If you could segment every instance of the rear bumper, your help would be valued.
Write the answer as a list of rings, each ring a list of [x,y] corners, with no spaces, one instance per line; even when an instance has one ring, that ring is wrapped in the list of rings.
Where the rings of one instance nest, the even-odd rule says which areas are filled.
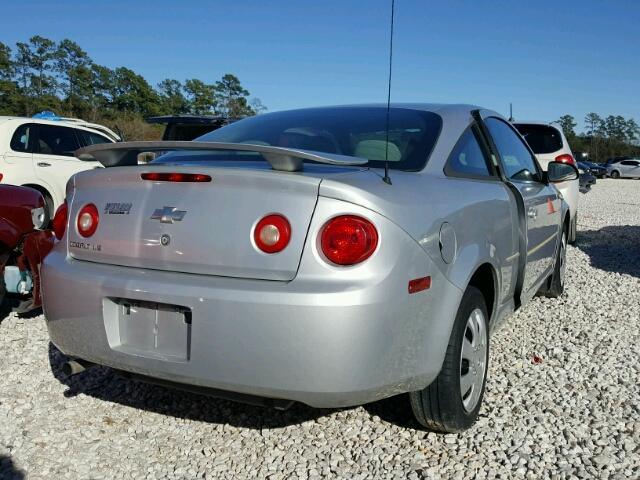
[[[266,397],[298,401],[317,407],[336,407],[360,404],[408,391],[424,388],[437,376],[442,364],[453,320],[462,292],[446,280],[415,242],[407,242],[403,259],[380,278],[345,289],[344,284],[331,288],[315,279],[297,278],[290,282],[258,281],[148,270],[99,264],[70,259],[60,244],[45,260],[42,269],[45,314],[52,342],[65,354],[128,372],[178,383]],[[188,308],[192,314],[188,357],[179,361],[122,349],[112,298],[164,303]],[[419,272],[432,275],[432,289],[411,295],[407,291],[407,280]]]

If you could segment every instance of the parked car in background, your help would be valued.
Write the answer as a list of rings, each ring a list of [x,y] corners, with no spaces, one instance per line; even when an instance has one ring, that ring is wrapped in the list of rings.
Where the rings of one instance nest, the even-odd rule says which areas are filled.
[[[0,180],[4,183],[34,188],[44,196],[49,217],[52,218],[55,211],[62,203],[65,197],[65,187],[70,177],[77,172],[102,167],[98,162],[86,162],[74,157],[73,152],[82,147],[96,144],[116,142],[119,138],[117,134],[105,127],[74,119],[61,118],[46,112],[35,117],[16,117],[6,116],[0,117]]]
[[[612,157],[606,160],[605,166],[612,165],[610,164],[618,163],[624,160],[632,159],[634,157],[626,156],[615,156],[617,157]]]
[[[79,173],[72,178],[68,206],[56,216],[58,242],[42,267],[46,319],[52,342],[71,359],[63,369],[70,374],[97,363],[157,381],[210,389],[216,395],[286,408],[295,400],[317,407],[349,407],[409,391],[414,415],[423,426],[442,431],[460,431],[475,423],[482,402],[489,355],[489,335],[515,310],[539,293],[555,298],[563,292],[570,209],[553,184],[578,178],[575,166],[551,160],[544,172],[518,132],[500,114],[470,106],[404,104],[395,106],[375,105],[317,108],[271,113],[241,120],[190,142],[136,142],[86,147],[76,153],[100,161],[110,168]],[[139,152],[175,150],[142,167],[136,161]]]
[[[630,158],[621,161],[609,164],[607,166],[608,175],[612,178],[640,178],[640,159]]]
[[[548,164],[553,161],[570,164],[577,167],[576,162],[569,145],[561,129],[551,124],[536,122],[512,122],[530,146],[542,168],[546,170]],[[569,205],[571,216],[571,223],[569,235],[569,242],[573,244],[576,240],[579,196],[579,182],[578,179],[561,183],[555,185]]]
[[[147,118],[146,121],[151,124],[166,124],[162,139],[166,141],[189,141],[208,133],[225,125],[234,121],[224,117],[218,116],[196,115],[167,115]]]
[[[607,168],[600,164],[592,162],[587,161],[577,162],[582,163],[584,167],[582,168],[588,169],[591,174],[598,178],[603,178],[607,176]]]
[[[53,246],[53,234],[45,229],[48,219],[45,202],[41,193],[34,189],[9,185],[0,185],[0,268],[2,272],[0,290],[0,304],[8,293],[19,299],[19,304],[15,310],[20,313],[25,313],[41,306],[41,295],[39,275],[41,262]]]

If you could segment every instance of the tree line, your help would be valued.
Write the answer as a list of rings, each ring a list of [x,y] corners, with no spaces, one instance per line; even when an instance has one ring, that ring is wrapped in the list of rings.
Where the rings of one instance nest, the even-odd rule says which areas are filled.
[[[585,152],[591,161],[603,162],[612,157],[619,156],[640,156],[640,146],[639,142],[640,128],[636,121],[632,118],[625,118],[619,115],[603,117],[596,113],[591,112],[584,117],[585,131],[579,134],[575,130],[577,123],[573,115],[564,115],[554,122],[561,127],[574,153]]]
[[[44,110],[51,110],[61,115],[83,118],[90,121],[112,124],[116,121],[125,122],[150,116],[168,114],[209,114],[226,116],[235,118],[254,115],[266,110],[258,98],[249,99],[250,94],[234,74],[226,74],[213,84],[197,79],[188,79],[183,82],[175,79],[165,79],[154,88],[143,76],[126,67],[109,68],[95,63],[85,51],[74,41],[67,39],[57,42],[35,35],[26,42],[17,42],[14,49],[0,41],[0,115],[20,115],[29,116]]]

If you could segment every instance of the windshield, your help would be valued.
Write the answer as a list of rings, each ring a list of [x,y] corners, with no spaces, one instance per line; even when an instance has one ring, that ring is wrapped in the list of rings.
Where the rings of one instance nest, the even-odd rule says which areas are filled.
[[[399,108],[390,108],[388,142],[386,128],[386,107],[325,107],[270,113],[244,119],[199,137],[195,141],[240,143],[275,146],[366,158],[370,161],[366,166],[383,168],[386,154],[391,169],[415,171],[423,168],[437,140],[442,124],[441,117],[431,112]],[[203,155],[188,155],[189,161],[218,159],[223,160],[256,160],[257,153],[250,152],[213,151]],[[157,163],[176,160],[176,156],[186,156],[183,152],[158,158]]]
[[[516,124],[514,125],[527,142],[535,154],[544,154],[553,153],[563,148],[563,142],[559,131],[553,127],[544,125],[530,124]]]

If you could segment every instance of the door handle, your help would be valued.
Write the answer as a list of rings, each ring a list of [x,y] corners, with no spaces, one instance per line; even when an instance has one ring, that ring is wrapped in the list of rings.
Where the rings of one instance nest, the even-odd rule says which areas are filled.
[[[537,216],[537,209],[533,208],[529,208],[527,212],[527,216],[532,219],[535,219]]]
[[[40,167],[50,167],[51,165],[50,163],[44,162],[39,162],[36,164]]]

